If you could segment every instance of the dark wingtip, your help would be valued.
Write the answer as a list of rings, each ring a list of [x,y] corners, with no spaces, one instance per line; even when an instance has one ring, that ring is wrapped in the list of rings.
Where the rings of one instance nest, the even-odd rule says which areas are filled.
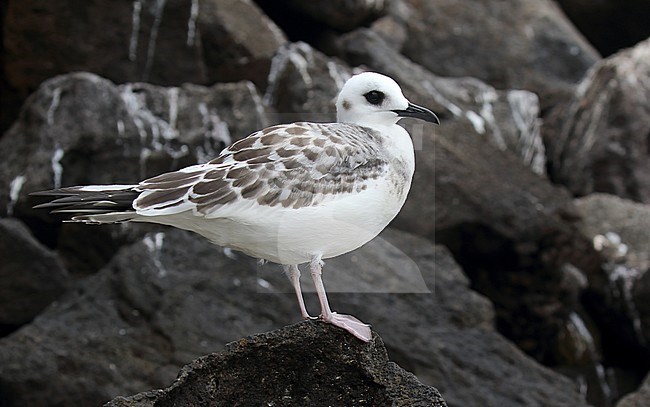
[[[140,193],[132,189],[119,189],[115,190],[109,189],[102,191],[91,191],[80,189],[84,187],[68,187],[42,191],[35,191],[30,193],[31,196],[43,196],[50,197],[47,202],[41,203],[33,206],[33,209],[49,209],[50,213],[69,214],[100,214],[124,210],[133,210],[132,205],[134,200]]]

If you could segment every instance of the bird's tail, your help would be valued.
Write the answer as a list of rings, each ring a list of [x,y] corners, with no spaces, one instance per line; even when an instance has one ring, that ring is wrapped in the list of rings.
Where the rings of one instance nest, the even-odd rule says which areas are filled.
[[[52,213],[65,214],[70,216],[70,221],[88,223],[113,223],[129,221],[136,217],[136,213],[133,207],[133,202],[140,193],[136,185],[94,185],[90,186],[76,186],[36,192],[29,195],[49,197],[50,201],[34,206],[35,209],[50,209]]]

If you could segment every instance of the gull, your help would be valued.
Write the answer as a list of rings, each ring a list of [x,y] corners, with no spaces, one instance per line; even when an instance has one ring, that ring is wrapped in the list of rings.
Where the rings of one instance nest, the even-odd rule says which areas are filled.
[[[95,185],[67,187],[33,193],[50,197],[50,202],[35,206],[70,215],[72,221],[93,224],[128,222],[146,222],[167,225],[197,233],[216,245],[234,249],[256,258],[282,265],[295,291],[303,319],[312,319],[306,309],[301,290],[299,264],[308,263],[321,308],[320,319],[346,330],[363,341],[371,341],[371,327],[350,315],[339,314],[331,310],[322,279],[323,260],[355,250],[377,236],[399,212],[407,197],[415,167],[414,149],[409,133],[396,123],[402,118],[414,118],[438,124],[439,120],[432,111],[409,102],[394,79],[374,72],[365,72],[352,76],[342,88],[336,100],[337,123],[298,122],[273,126],[253,133],[226,148],[214,160],[156,176],[132,185]]]

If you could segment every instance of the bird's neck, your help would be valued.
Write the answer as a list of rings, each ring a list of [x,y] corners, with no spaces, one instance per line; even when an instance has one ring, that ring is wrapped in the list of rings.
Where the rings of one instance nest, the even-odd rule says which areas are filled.
[[[380,125],[376,123],[370,126],[366,126],[376,131],[382,135],[384,145],[387,151],[389,151],[395,158],[406,161],[414,169],[414,146],[410,134],[401,126],[395,123],[394,124]]]

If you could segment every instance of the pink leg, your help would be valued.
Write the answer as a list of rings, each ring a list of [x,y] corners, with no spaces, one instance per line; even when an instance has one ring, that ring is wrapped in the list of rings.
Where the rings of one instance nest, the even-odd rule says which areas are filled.
[[[319,256],[313,258],[310,264],[311,273],[317,292],[321,307],[321,313],[320,318],[324,321],[344,329],[363,341],[367,342],[371,340],[372,336],[369,325],[363,323],[353,316],[340,314],[331,311],[322,280],[322,268],[323,262]]]
[[[297,265],[284,265],[284,270],[287,276],[292,284],[298,300],[302,317],[303,319],[307,320],[312,318],[308,313],[305,306],[300,284],[300,277],[301,273]]]

